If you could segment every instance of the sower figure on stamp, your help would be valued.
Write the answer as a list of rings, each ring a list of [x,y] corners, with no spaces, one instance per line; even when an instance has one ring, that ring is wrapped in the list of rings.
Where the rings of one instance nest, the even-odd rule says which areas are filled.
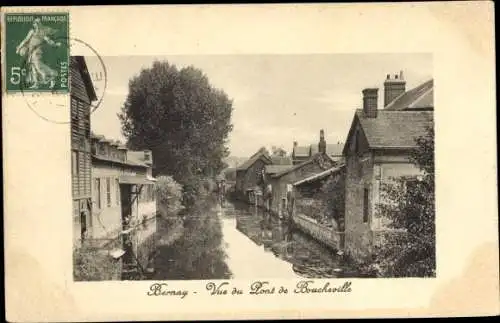
[[[43,49],[44,42],[52,46],[58,47],[62,44],[51,39],[50,37],[55,31],[54,29],[41,24],[40,18],[36,18],[33,23],[33,28],[28,33],[24,40],[17,46],[16,53],[26,58],[28,69],[27,74],[27,78],[32,84],[30,88],[37,88],[39,83],[39,77],[41,77],[41,82],[45,84],[50,83],[51,89],[55,84],[55,77],[57,76],[57,72],[42,61]]]

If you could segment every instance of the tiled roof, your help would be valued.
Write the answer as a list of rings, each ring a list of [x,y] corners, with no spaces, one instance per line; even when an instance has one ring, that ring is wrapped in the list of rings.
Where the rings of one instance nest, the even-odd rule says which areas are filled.
[[[331,174],[338,172],[345,168],[345,164],[341,164],[343,165],[333,167],[327,170],[310,176],[306,178],[294,183],[293,185],[300,185],[309,182],[313,182],[317,180],[322,179],[330,175]]]
[[[132,160],[122,161],[117,159],[104,156],[100,155],[97,155],[93,154],[92,157],[93,159],[101,161],[110,162],[116,163],[124,165],[142,167],[149,167],[143,163],[138,163]]]
[[[268,174],[275,174],[289,169],[294,166],[292,165],[266,165],[265,168],[265,172]]]
[[[293,152],[296,157],[308,157],[310,153],[310,145],[308,146],[300,146],[294,147]]]
[[[286,157],[278,156],[271,156],[271,158],[272,164],[279,165],[292,165],[293,163],[291,157],[285,156]]]
[[[368,118],[363,115],[363,111],[360,109],[356,111],[356,115],[367,138],[370,148],[380,148],[415,147],[415,138],[426,134],[427,126],[432,126],[433,120],[433,111],[393,111],[379,110],[376,118]]]
[[[410,90],[405,92],[395,99],[384,108],[384,110],[392,110],[417,109],[432,108],[434,107],[433,94],[433,79],[432,79]]]
[[[281,171],[277,173],[272,176],[274,178],[278,178],[284,175],[296,170],[317,160],[322,154],[318,153],[317,153],[310,158],[300,163]],[[335,161],[332,157],[327,154],[323,155],[334,163]]]
[[[249,168],[251,166],[258,160],[262,158],[262,159],[268,161],[266,162],[271,163],[271,159],[270,158],[266,153],[259,151],[252,156],[250,158],[237,168],[237,170],[245,170]]]
[[[282,176],[293,171],[302,167],[312,162],[313,160],[313,158],[311,158],[307,160],[293,166],[285,170],[283,170],[273,175],[274,178],[277,178]]]

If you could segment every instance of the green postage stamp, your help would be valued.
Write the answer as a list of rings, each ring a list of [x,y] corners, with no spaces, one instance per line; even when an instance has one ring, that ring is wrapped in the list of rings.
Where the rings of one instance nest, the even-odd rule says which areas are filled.
[[[5,33],[5,79],[7,93],[20,92],[56,92],[65,93],[69,92],[69,13],[6,13],[4,17]]]

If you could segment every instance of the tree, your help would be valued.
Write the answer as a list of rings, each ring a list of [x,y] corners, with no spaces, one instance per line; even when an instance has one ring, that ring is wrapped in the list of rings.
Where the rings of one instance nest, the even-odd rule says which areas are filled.
[[[382,202],[379,206],[378,216],[384,216],[388,219],[387,227],[396,230],[387,234],[383,243],[378,246],[375,259],[381,275],[395,277],[407,277],[416,276],[420,277],[435,276],[436,261],[435,256],[435,203],[434,148],[434,129],[430,127],[426,135],[416,139],[417,147],[411,154],[410,160],[421,168],[422,174],[421,178],[409,180],[402,178],[395,180],[391,183],[386,183],[382,189]]]
[[[154,171],[155,175],[172,175],[177,182],[185,184],[194,176],[209,176],[219,173],[224,166],[223,159],[228,156],[227,139],[232,127],[231,123],[232,103],[225,92],[211,86],[207,77],[202,71],[191,66],[179,70],[176,66],[165,61],[155,61],[151,67],[144,69],[129,81],[129,93],[119,115],[123,133],[127,140],[127,146],[132,149],[151,149],[153,153]]]

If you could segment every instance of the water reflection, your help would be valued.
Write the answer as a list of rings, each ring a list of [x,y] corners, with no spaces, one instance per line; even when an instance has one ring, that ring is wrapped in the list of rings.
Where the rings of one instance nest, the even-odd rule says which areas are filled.
[[[178,238],[168,245],[159,246],[157,250],[155,279],[167,280],[188,279],[270,278],[290,278],[297,277],[310,278],[353,277],[357,276],[356,272],[347,267],[333,251],[323,246],[288,223],[252,206],[245,204],[226,202],[224,208],[206,203],[193,208],[183,215],[185,219]],[[167,229],[162,234],[173,236],[178,229]]]
[[[186,280],[193,279],[228,279],[232,277],[232,273],[226,263],[227,255],[224,250],[222,243],[222,237],[221,220],[214,211],[206,212],[208,205],[199,205],[191,209],[184,214],[181,214],[185,219],[181,230],[183,231],[181,236],[171,244],[158,247],[155,265],[156,268],[155,279],[168,280],[173,280],[182,279]],[[173,234],[167,230],[162,234]]]
[[[260,209],[242,204],[234,203],[226,205],[228,212],[236,217],[236,229],[243,234],[247,236],[257,245],[262,245],[265,252],[270,252],[276,257],[291,264],[293,270],[298,276],[308,278],[324,278],[353,276],[357,276],[356,272],[347,266],[345,262],[337,256],[335,252],[314,240],[294,227],[293,224],[279,219]],[[258,262],[258,258],[249,261],[254,261]]]

